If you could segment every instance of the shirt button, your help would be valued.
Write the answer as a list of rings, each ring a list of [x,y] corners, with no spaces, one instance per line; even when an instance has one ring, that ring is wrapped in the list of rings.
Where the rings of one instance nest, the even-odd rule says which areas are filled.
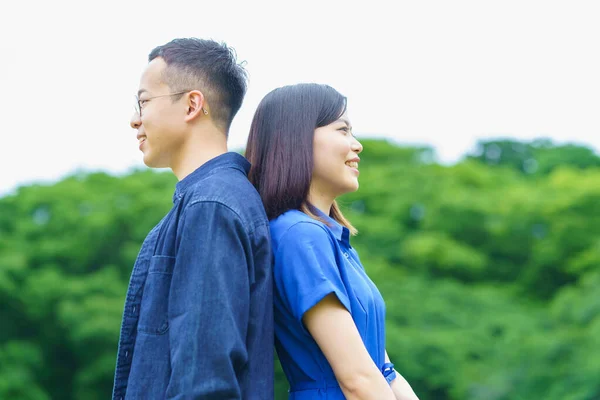
[[[128,352],[127,350],[125,353],[125,357],[127,358],[129,353]]]

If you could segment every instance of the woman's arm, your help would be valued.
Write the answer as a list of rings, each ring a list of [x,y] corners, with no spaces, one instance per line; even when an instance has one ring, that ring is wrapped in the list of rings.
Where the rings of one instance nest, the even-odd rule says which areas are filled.
[[[396,371],[396,378],[392,381],[390,385],[393,392],[396,400],[418,400],[418,398],[409,384],[403,376]],[[385,357],[386,363],[390,363],[390,360],[386,350]]]
[[[313,307],[306,312],[303,317],[303,322],[327,359],[345,396],[349,400],[396,400],[391,388],[373,361],[365,347],[351,315],[334,294],[329,294]]]

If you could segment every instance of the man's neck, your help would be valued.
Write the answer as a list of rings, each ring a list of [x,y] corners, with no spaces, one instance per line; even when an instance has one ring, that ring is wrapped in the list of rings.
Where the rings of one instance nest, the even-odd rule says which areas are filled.
[[[201,134],[190,135],[190,139],[182,149],[178,158],[172,165],[171,169],[180,182],[183,179],[208,161],[228,151],[226,136],[222,132],[216,131],[214,132],[204,132]]]

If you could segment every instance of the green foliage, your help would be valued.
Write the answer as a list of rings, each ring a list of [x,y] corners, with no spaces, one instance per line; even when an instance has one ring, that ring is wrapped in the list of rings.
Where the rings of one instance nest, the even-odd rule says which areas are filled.
[[[481,161],[489,165],[504,166],[511,167],[525,174],[548,174],[558,167],[565,166],[570,166],[582,169],[600,166],[600,157],[591,149],[584,146],[573,144],[555,145],[550,139],[537,139],[530,142],[519,142],[507,139],[480,141],[475,152],[467,157]]]
[[[110,397],[121,316],[131,268],[144,237],[161,216],[169,210],[175,179],[172,175],[145,171],[119,178],[100,173],[72,176],[54,185],[22,187],[15,195],[0,198],[0,300],[3,305],[0,316],[5,323],[0,331],[0,399],[105,399]]]
[[[15,340],[4,342],[0,349],[0,397],[4,399],[45,400],[49,398],[45,391],[41,388],[36,378],[43,366],[41,353],[37,345],[29,342]]]
[[[450,167],[435,164],[432,149],[403,147],[381,140],[363,140],[360,190],[340,198],[342,208],[360,232],[352,241],[370,275],[381,290],[387,305],[387,350],[397,369],[413,385],[421,400],[591,400],[600,399],[600,273],[600,160],[590,149],[573,145],[556,146],[546,140],[523,143],[511,141],[481,142],[480,152]],[[101,173],[73,175],[53,185],[24,187],[0,200],[0,318],[4,323],[0,333],[0,399],[101,399],[110,398],[121,315],[131,269],[144,236],[169,209],[176,179],[169,173],[135,171],[126,176],[116,177]],[[287,399],[287,383],[278,362],[276,366],[276,398]]]

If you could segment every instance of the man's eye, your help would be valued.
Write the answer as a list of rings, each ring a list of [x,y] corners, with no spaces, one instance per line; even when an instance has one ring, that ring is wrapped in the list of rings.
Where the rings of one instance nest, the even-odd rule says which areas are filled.
[[[145,105],[148,101],[149,100],[139,100],[140,104],[140,106],[141,106]]]

